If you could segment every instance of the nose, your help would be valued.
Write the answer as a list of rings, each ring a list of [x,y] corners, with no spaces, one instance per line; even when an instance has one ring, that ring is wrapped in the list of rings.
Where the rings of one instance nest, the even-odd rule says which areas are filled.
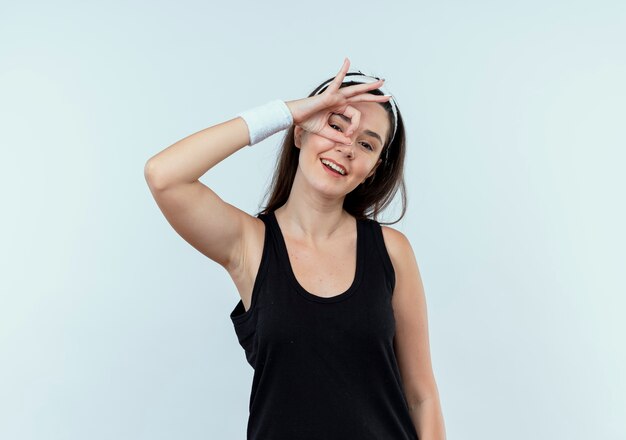
[[[348,157],[352,158],[354,155],[354,140],[352,140],[351,144],[347,145],[342,143],[337,144],[336,150],[340,152],[345,153]]]

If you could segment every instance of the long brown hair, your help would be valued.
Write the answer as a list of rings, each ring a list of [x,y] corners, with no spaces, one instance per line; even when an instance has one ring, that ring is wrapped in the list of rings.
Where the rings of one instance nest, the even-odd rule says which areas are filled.
[[[373,175],[345,196],[343,206],[344,210],[358,219],[372,218],[378,222],[378,216],[393,200],[396,194],[400,189],[402,206],[400,217],[392,222],[379,222],[386,225],[397,223],[405,215],[407,202],[406,187],[404,180],[405,134],[402,116],[397,108],[397,128],[393,141],[389,145],[389,139],[394,131],[391,129],[380,156],[382,161],[376,169]],[[300,149],[295,146],[294,138],[295,124],[285,134],[281,147],[278,164],[265,197],[270,193],[269,202],[257,215],[272,212],[285,204],[289,197],[298,166]],[[389,102],[379,102],[387,112],[391,126],[394,127],[393,112]],[[384,94],[378,88],[367,92],[376,95]],[[340,88],[358,83],[350,81],[341,84]],[[308,97],[315,95],[320,87],[319,85]]]

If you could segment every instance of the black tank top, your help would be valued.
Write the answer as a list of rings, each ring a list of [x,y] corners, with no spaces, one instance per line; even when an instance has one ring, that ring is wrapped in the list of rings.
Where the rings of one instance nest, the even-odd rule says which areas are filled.
[[[247,440],[370,440],[391,440],[418,439],[407,405],[393,346],[395,323],[391,301],[395,278],[392,263],[385,247],[380,224],[372,219],[357,220],[357,258],[355,278],[347,291],[329,298],[312,295],[298,283],[291,267],[285,242],[274,213],[257,215],[265,224],[265,239],[261,262],[253,288],[250,308],[246,312],[240,299],[230,315],[237,337],[254,372],[250,398]]]

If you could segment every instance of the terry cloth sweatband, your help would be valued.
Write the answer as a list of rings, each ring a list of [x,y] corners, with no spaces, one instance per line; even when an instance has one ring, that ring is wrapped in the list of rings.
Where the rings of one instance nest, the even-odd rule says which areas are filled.
[[[290,127],[293,123],[293,117],[286,103],[280,99],[276,99],[260,106],[238,113],[237,116],[241,117],[246,123],[248,127],[250,140],[249,145],[251,146],[278,132]]]

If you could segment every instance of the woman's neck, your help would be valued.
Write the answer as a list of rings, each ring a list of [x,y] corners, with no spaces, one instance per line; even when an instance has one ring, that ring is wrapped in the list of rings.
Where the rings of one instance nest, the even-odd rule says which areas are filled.
[[[339,205],[323,205],[312,204],[302,198],[297,199],[290,196],[286,203],[275,211],[276,217],[281,225],[281,229],[288,233],[289,235],[299,237],[303,240],[315,243],[331,239],[338,234],[343,235],[354,229],[354,218]]]

